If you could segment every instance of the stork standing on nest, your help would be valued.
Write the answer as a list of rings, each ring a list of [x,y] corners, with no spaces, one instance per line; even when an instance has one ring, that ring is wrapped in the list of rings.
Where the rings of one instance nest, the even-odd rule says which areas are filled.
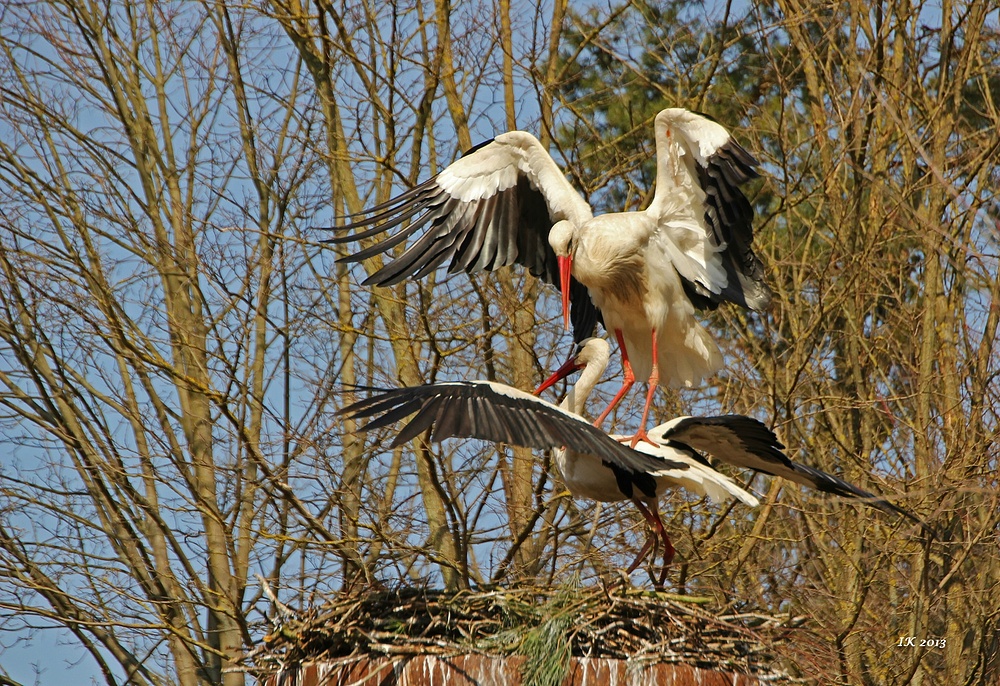
[[[423,228],[423,232],[406,250],[367,278],[365,284],[388,285],[423,276],[447,262],[449,273],[489,270],[516,263],[561,289],[566,328],[572,317],[575,341],[591,335],[600,315],[608,331],[613,331],[622,352],[624,377],[621,389],[595,423],[598,427],[639,377],[649,381],[640,428],[630,439],[632,446],[649,439],[645,428],[656,385],[693,386],[722,367],[722,355],[717,345],[695,317],[695,308],[713,309],[726,300],[750,309],[762,309],[770,300],[770,291],[763,279],[763,265],[752,249],[752,207],[738,187],[756,176],[756,161],[720,124],[683,108],[663,109],[654,119],[657,165],[656,188],[647,210],[594,215],[591,206],[567,181],[555,161],[535,137],[524,131],[507,132],[473,149],[426,182],[369,211],[369,218],[347,224],[343,229],[371,228],[329,241],[335,243],[369,238],[410,221],[408,227],[343,260],[355,262],[386,252]]]
[[[399,433],[390,445],[397,446],[432,428],[431,440],[438,441],[451,437],[476,438],[539,449],[552,449],[554,461],[568,490],[575,496],[603,502],[630,500],[640,509],[650,529],[650,536],[626,573],[633,572],[659,540],[663,542],[664,562],[657,586],[662,586],[674,550],[658,512],[658,498],[669,488],[680,486],[720,503],[731,496],[753,507],[759,501],[729,478],[713,469],[698,452],[699,440],[684,443],[687,428],[701,425],[697,417],[677,436],[681,442],[674,444],[671,431],[660,437],[663,445],[655,446],[644,443],[633,449],[597,428],[581,416],[587,400],[607,366],[610,350],[606,340],[592,337],[581,343],[579,353],[570,360],[583,373],[560,406],[501,383],[482,381],[441,383],[388,391],[342,408],[338,413],[355,419],[379,416],[359,431],[369,431],[418,413]],[[717,435],[713,445],[736,451],[770,453],[781,448],[774,435],[752,418],[733,415],[731,421],[704,427],[706,436]],[[740,430],[753,426],[754,434],[744,445],[737,445]]]
[[[733,465],[779,476],[824,492],[861,499],[876,508],[920,522],[914,515],[834,476],[789,460],[775,434],[758,420],[741,415],[677,418],[650,430],[658,445],[641,444],[634,450],[582,418],[587,398],[607,366],[610,350],[605,340],[591,337],[580,344],[578,353],[539,387],[537,393],[580,368],[581,376],[559,406],[504,384],[485,381],[441,383],[386,391],[342,408],[338,413],[353,418],[376,417],[359,431],[379,429],[417,413],[390,443],[393,448],[431,429],[430,440],[438,442],[450,437],[475,438],[540,449],[549,449],[566,486],[574,496],[605,502],[631,500],[642,512],[651,534],[626,573],[634,571],[653,547],[662,541],[665,560],[656,586],[662,586],[674,551],[659,514],[658,499],[670,488],[683,487],[720,503],[729,496],[756,507],[758,500],[725,475],[715,470],[703,454]]]

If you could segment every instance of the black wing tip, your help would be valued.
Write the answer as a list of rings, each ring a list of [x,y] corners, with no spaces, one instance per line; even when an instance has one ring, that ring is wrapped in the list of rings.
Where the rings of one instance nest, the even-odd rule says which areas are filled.
[[[785,447],[770,428],[755,418],[739,414],[730,414],[706,417],[686,417],[673,428],[678,431],[689,424],[724,426],[733,431],[746,445],[749,450],[758,454],[780,460],[802,478],[796,482],[820,492],[851,499],[868,505],[882,512],[907,519],[917,524],[930,540],[939,539],[939,534],[936,529],[912,512],[894,504],[883,497],[860,488],[838,477],[813,467],[790,460],[784,452]]]
[[[741,289],[746,309],[758,312],[762,312],[768,308],[774,299],[774,291],[761,279],[747,284]]]
[[[330,226],[313,226],[309,228],[312,230],[338,233],[342,233],[351,229],[353,225],[347,224],[348,225]],[[337,236],[337,237],[322,239],[322,242],[326,243],[337,242],[343,242],[350,239],[350,236]]]
[[[729,284],[718,293],[714,293],[699,283],[680,276],[683,289],[691,304],[697,309],[705,311],[715,311],[722,303],[729,302],[749,311],[762,312],[769,307],[773,299],[773,291],[762,278],[763,266],[754,254],[754,262],[760,267],[748,269],[751,276],[747,276],[728,261],[725,263]]]
[[[760,164],[756,157],[751,153],[730,134],[726,142],[719,146],[706,160],[709,166],[716,166],[724,173],[734,174],[731,178],[739,185],[761,176],[760,171]]]
[[[571,305],[571,319],[574,343],[578,344],[596,334],[598,324],[604,325],[602,313],[594,304],[587,288],[573,277],[571,277],[570,295]]]
[[[795,472],[808,477],[810,483],[806,484],[820,492],[850,499],[870,506],[882,512],[907,519],[917,524],[928,538],[932,540],[938,538],[938,533],[936,529],[912,512],[889,501],[884,497],[865,490],[835,476],[818,469],[800,463],[792,462]]]
[[[705,222],[712,230],[719,245],[727,245],[723,255],[723,265],[727,274],[727,286],[716,294],[697,284],[685,284],[685,291],[697,293],[691,302],[699,309],[714,309],[723,301],[733,302],[748,310],[761,311],[770,303],[772,292],[764,280],[764,265],[753,249],[753,207],[739,187],[759,176],[759,161],[730,136],[726,142],[719,146],[706,160],[706,166],[698,170],[699,182],[706,193]]]

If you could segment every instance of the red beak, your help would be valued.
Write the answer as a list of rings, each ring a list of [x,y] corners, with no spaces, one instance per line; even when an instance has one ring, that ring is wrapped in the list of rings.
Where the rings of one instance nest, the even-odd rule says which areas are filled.
[[[572,260],[572,256],[559,256],[557,259],[560,272],[560,286],[562,295],[562,299],[564,322],[564,329],[570,330],[570,287]]]
[[[564,378],[568,376],[584,366],[576,362],[575,352],[570,358],[534,391],[534,395],[539,395],[545,390]]]

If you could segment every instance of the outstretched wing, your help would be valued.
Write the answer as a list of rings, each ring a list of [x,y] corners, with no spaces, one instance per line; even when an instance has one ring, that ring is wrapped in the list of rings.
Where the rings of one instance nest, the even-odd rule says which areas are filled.
[[[405,251],[367,278],[364,284],[391,285],[409,278],[419,278],[446,264],[448,273],[490,271],[512,264],[521,264],[533,275],[560,288],[557,257],[547,241],[550,228],[561,219],[579,225],[593,216],[590,206],[567,181],[558,166],[538,140],[524,131],[507,132],[474,148],[432,178],[367,212],[371,216],[338,228],[356,231],[325,242],[338,243],[370,238],[411,223],[380,241],[342,260],[354,263],[387,251],[416,235]],[[578,341],[592,335],[600,316],[584,286],[572,278],[570,289],[574,338]]]
[[[898,507],[878,496],[815,468],[792,461],[783,452],[784,447],[770,429],[756,419],[741,415],[725,415],[712,417],[680,417],[649,430],[650,437],[658,443],[687,445],[700,452],[708,453],[720,461],[739,467],[758,471],[774,476],[778,476],[823,492],[845,497],[860,499],[879,510],[908,518],[929,530],[925,523],[907,510]]]
[[[543,450],[564,447],[577,452],[592,455],[610,464],[634,473],[649,473],[667,469],[687,470],[688,464],[638,452],[615,440],[579,416],[546,401],[504,384],[484,381],[443,383],[394,389],[343,407],[337,414],[353,418],[375,418],[359,431],[368,431],[383,427],[417,413],[392,441],[393,448],[431,429],[431,440],[437,442],[451,437],[474,438]]]
[[[653,428],[648,433],[654,442],[672,445],[688,446],[699,453],[706,453],[729,464],[787,478],[786,473],[792,473],[793,463],[783,452],[784,447],[770,429],[760,421],[744,415],[731,414],[719,416],[699,417],[688,416],[676,418]]]
[[[657,219],[659,244],[681,275],[688,296],[698,308],[714,309],[723,301],[733,302],[749,309],[760,310],[770,302],[771,291],[765,282],[763,264],[753,250],[753,208],[740,189],[741,185],[758,176],[756,159],[739,144],[722,125],[702,115],[679,108],[670,108],[658,114],[656,120],[658,167],[657,184],[650,210]]]

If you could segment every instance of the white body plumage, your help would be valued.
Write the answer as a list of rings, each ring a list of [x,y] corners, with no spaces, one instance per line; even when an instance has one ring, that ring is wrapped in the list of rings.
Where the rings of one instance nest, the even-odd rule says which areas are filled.
[[[759,260],[752,250],[752,208],[737,187],[755,175],[756,160],[733,140],[725,128],[703,116],[678,107],[662,110],[653,120],[658,164],[655,196],[646,211],[594,215],[591,207],[568,181],[542,144],[530,132],[507,132],[474,149],[419,186],[372,210],[372,216],[344,228],[375,227],[332,242],[376,236],[409,220],[411,224],[389,238],[345,259],[356,262],[387,250],[423,229],[407,250],[365,280],[382,286],[422,275],[447,262],[449,272],[490,270],[516,262],[562,289],[567,320],[572,300],[575,338],[581,340],[593,333],[599,309],[608,330],[620,334],[637,376],[665,385],[692,386],[719,369],[723,360],[717,345],[694,316],[695,307],[713,307],[726,299],[756,310],[770,299]],[[657,379],[650,376],[655,362],[658,368]]]

